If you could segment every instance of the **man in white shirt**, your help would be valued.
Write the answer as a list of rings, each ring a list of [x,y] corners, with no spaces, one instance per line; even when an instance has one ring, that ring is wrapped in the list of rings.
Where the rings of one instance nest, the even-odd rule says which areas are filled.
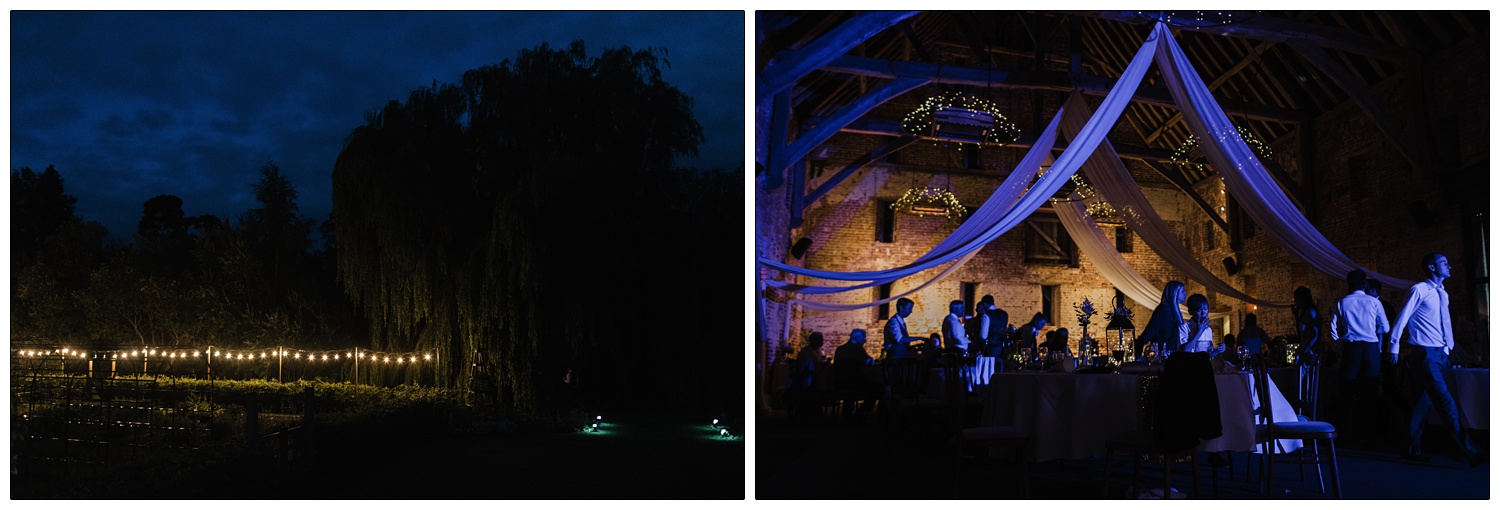
[[[955,300],[950,303],[950,313],[944,320],[943,328],[944,348],[957,349],[961,356],[965,355],[968,351],[969,340],[966,335],[963,320],[964,304],[962,300]]]
[[[1408,333],[1405,362],[1414,387],[1420,392],[1410,417],[1407,450],[1402,455],[1403,459],[1421,462],[1431,460],[1421,454],[1420,441],[1426,416],[1434,405],[1446,429],[1463,451],[1471,466],[1476,466],[1487,461],[1486,456],[1474,446],[1460,424],[1456,406],[1442,373],[1454,343],[1449,308],[1449,298],[1441,282],[1451,275],[1451,268],[1445,254],[1433,253],[1424,257],[1423,263],[1428,273],[1428,278],[1413,285],[1392,330],[1389,358],[1394,362],[1398,357],[1402,348],[1399,342],[1403,329]]]
[[[891,358],[902,359],[915,358],[915,346],[924,343],[922,339],[909,337],[905,319],[912,313],[914,304],[912,300],[902,297],[896,302],[897,313],[888,320],[884,329],[885,333],[885,340],[884,347],[889,351]]]
[[[1341,344],[1343,355],[1341,399],[1348,419],[1341,427],[1345,437],[1364,442],[1368,423],[1375,419],[1371,414],[1377,395],[1380,361],[1381,339],[1390,329],[1382,304],[1379,299],[1366,293],[1367,275],[1363,270],[1355,269],[1346,275],[1350,293],[1335,304],[1331,319],[1331,338]]]

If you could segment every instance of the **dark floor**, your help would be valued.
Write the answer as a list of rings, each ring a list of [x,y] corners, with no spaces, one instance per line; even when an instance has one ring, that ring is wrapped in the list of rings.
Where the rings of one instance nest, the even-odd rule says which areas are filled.
[[[830,416],[809,420],[790,419],[778,413],[758,418],[756,432],[755,499],[946,499],[962,499],[1019,499],[1018,473],[1009,461],[978,458],[979,451],[967,453],[957,488],[953,480],[953,455],[942,431],[911,424],[905,427],[886,427],[877,420],[847,422]],[[1435,426],[1430,426],[1423,441],[1432,462],[1424,464],[1403,461],[1393,449],[1336,442],[1340,478],[1344,499],[1489,499],[1490,465],[1472,468],[1455,454],[1456,446]],[[1036,499],[1102,499],[1104,462],[1102,457],[1031,463],[1031,498]],[[1259,499],[1258,476],[1246,470],[1254,472],[1258,455],[1233,454],[1234,477],[1231,481],[1227,467],[1218,469],[1217,497],[1213,491],[1212,467],[1199,464],[1201,499]],[[1277,464],[1275,486],[1278,499],[1332,499],[1332,491],[1320,493],[1313,466],[1306,467],[1304,480],[1299,480],[1298,465]],[[1125,499],[1131,472],[1130,463],[1117,460],[1111,472],[1107,499]],[[1173,476],[1173,488],[1191,497],[1192,485],[1187,464],[1178,464]],[[1142,485],[1160,487],[1160,469],[1143,462]],[[1477,446],[1488,452],[1488,431],[1470,431]]]

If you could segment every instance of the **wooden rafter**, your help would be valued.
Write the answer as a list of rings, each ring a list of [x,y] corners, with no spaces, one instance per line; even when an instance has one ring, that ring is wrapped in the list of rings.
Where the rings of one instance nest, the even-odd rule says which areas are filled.
[[[964,66],[939,65],[919,62],[882,60],[862,57],[843,56],[825,65],[823,71],[879,77],[888,79],[918,77],[929,78],[935,83],[1047,90],[1067,92],[1076,89],[1091,95],[1102,96],[1108,94],[1117,79],[1090,75],[1076,75],[1061,71],[1037,71],[1006,69],[982,69]],[[1296,122],[1310,117],[1302,112],[1257,105],[1246,109],[1247,116],[1263,120],[1278,122]],[[1161,85],[1149,87],[1142,85],[1133,97],[1133,101],[1160,106],[1176,108],[1175,101]]]
[[[855,172],[873,163],[886,155],[896,152],[917,141],[915,136],[907,135],[890,140],[869,152],[853,160],[837,173],[825,181],[815,190],[807,194],[805,203],[813,203],[831,191]]]
[[[877,11],[857,14],[852,18],[800,49],[783,52],[777,55],[777,61],[757,73],[756,94],[757,100],[768,98],[789,87],[806,74],[843,55],[855,46],[900,21],[916,15],[918,11]]]
[[[1289,44],[1307,59],[1315,67],[1344,89],[1375,123],[1377,128],[1390,139],[1394,146],[1416,169],[1427,169],[1418,154],[1417,145],[1396,120],[1381,104],[1368,87],[1349,71],[1331,58],[1323,49],[1301,41],[1294,41]]]
[[[1184,175],[1175,168],[1166,166],[1159,163],[1147,160],[1141,160],[1147,165],[1165,178],[1180,190],[1187,194],[1213,221],[1224,233],[1229,234],[1227,222],[1213,210],[1212,206],[1200,195],[1194,189],[1192,184],[1188,182]]]
[[[899,78],[886,83],[841,108],[816,127],[806,132],[788,146],[786,150],[771,168],[779,172],[804,157],[813,149],[841,130],[845,126],[861,117],[876,107],[900,95],[927,84],[928,80],[924,78]]]
[[[1339,28],[1262,15],[1227,25],[1197,28],[1190,27],[1180,29],[1217,35],[1278,42],[1299,40],[1321,47],[1336,49],[1392,62],[1403,62],[1421,58],[1415,51],[1387,44],[1364,35]],[[1075,13],[1114,21],[1136,24],[1153,24],[1154,20],[1141,16],[1134,11],[1079,11]]]

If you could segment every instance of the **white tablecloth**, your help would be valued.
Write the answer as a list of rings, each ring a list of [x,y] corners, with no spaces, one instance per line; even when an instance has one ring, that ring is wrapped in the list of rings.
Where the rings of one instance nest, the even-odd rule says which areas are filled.
[[[994,374],[984,402],[982,424],[1019,426],[1029,431],[1033,439],[1032,460],[1071,459],[1103,454],[1106,438],[1138,429],[1140,377],[1135,375],[1105,374],[1076,375],[1072,374],[1023,372]],[[1201,451],[1250,451],[1254,449],[1254,405],[1253,378],[1248,374],[1216,375],[1224,436],[1200,445]],[[1275,388],[1271,390],[1273,415],[1277,421],[1296,420],[1292,408]],[[1289,452],[1301,446],[1300,441],[1286,441],[1283,445]]]

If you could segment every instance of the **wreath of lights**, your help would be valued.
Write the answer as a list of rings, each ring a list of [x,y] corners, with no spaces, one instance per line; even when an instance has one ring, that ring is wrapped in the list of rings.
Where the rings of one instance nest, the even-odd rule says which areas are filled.
[[[926,217],[929,213],[917,208],[921,206],[931,206],[935,209],[941,208],[946,218],[951,219],[961,218],[967,213],[967,209],[962,205],[954,194],[945,188],[925,187],[920,188],[914,187],[907,190],[902,197],[890,206],[894,211],[904,211],[922,217]]]
[[[956,92],[951,94],[940,94],[930,97],[919,107],[907,115],[902,122],[904,132],[933,138],[931,131],[934,125],[933,118],[936,112],[943,109],[970,110],[970,117],[976,116],[982,113],[990,116],[993,120],[985,131],[981,142],[963,142],[956,140],[940,139],[957,143],[961,151],[964,143],[971,143],[976,146],[985,145],[1003,146],[1019,139],[1020,129],[1000,112],[997,106],[993,102]]]
[[[1199,139],[1195,136],[1189,135],[1177,149],[1171,154],[1170,161],[1175,164],[1204,172],[1209,171],[1209,164],[1192,162],[1189,157],[1193,150],[1199,146]],[[1250,130],[1242,126],[1236,126],[1236,130],[1243,141],[1263,160],[1269,160],[1273,155],[1273,150]],[[1226,137],[1220,137],[1222,141]]]
[[[1087,201],[1085,208],[1087,214],[1097,220],[1116,216],[1118,212],[1109,204],[1098,195],[1095,189],[1078,175],[1074,174],[1068,178],[1075,186],[1073,193],[1077,193],[1080,198],[1051,198],[1053,204],[1082,201]]]

